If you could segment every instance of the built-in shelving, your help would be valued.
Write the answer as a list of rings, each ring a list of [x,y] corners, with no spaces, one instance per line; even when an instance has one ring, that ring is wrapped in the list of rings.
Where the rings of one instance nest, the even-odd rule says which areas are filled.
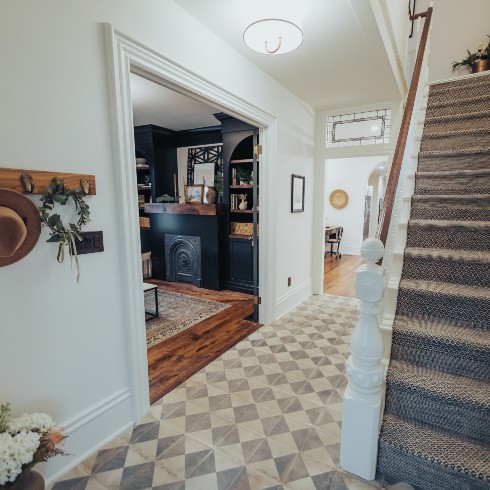
[[[251,184],[233,184],[235,185],[230,185],[230,189],[253,189],[254,186]]]

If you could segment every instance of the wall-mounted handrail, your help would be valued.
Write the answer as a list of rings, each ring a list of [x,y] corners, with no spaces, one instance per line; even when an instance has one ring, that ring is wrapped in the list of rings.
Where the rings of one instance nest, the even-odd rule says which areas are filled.
[[[380,224],[378,230],[377,237],[386,245],[387,238],[392,214],[396,191],[406,146],[408,134],[418,88],[429,32],[433,9],[431,6],[426,12],[412,16],[414,18],[425,17],[425,21],[409,91],[398,138],[384,199],[380,217]]]

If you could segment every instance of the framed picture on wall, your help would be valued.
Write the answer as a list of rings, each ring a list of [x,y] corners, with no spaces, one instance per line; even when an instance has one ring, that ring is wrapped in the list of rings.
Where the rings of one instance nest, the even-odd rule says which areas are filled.
[[[185,186],[185,202],[188,203],[202,203],[203,201],[204,186],[202,185],[189,185]]]
[[[305,183],[305,178],[306,177],[292,174],[291,199],[291,212],[294,213],[300,212],[304,212],[304,205]]]

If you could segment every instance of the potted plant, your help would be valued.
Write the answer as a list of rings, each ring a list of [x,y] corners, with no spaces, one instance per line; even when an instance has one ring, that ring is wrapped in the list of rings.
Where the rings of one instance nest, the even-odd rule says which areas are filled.
[[[482,72],[490,69],[490,35],[486,34],[489,39],[489,42],[478,45],[476,53],[471,53],[467,49],[468,56],[461,61],[457,62],[455,61],[452,65],[453,71],[462,67],[468,67],[472,73]]]
[[[66,455],[64,451],[57,447],[67,436],[62,428],[56,426],[51,417],[43,413],[25,414],[17,418],[11,418],[10,413],[10,407],[7,403],[0,405],[0,486],[13,490],[43,490],[45,487],[43,478],[38,472],[32,471],[32,467],[39,462],[44,462],[57,455]]]
[[[224,182],[223,171],[219,170],[215,173],[214,180],[214,187],[217,193],[218,197],[218,201],[220,201],[223,196],[224,190]]]
[[[240,183],[240,185],[249,185],[252,183],[253,179],[253,173],[251,169],[242,167],[238,167],[236,171],[236,177],[237,179]]]

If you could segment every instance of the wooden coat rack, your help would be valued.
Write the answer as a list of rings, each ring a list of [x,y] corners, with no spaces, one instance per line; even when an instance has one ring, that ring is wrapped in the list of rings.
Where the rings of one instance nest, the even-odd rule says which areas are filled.
[[[94,175],[68,173],[49,171],[32,170],[8,168],[0,168],[0,188],[4,188],[14,190],[24,194],[44,194],[49,186],[55,178],[63,179],[66,188],[72,190],[76,188],[85,188],[84,192],[88,195],[96,195],[96,181]],[[24,186],[22,180],[27,181],[27,186]],[[30,188],[33,190],[26,190]],[[22,176],[25,176],[23,180]]]

